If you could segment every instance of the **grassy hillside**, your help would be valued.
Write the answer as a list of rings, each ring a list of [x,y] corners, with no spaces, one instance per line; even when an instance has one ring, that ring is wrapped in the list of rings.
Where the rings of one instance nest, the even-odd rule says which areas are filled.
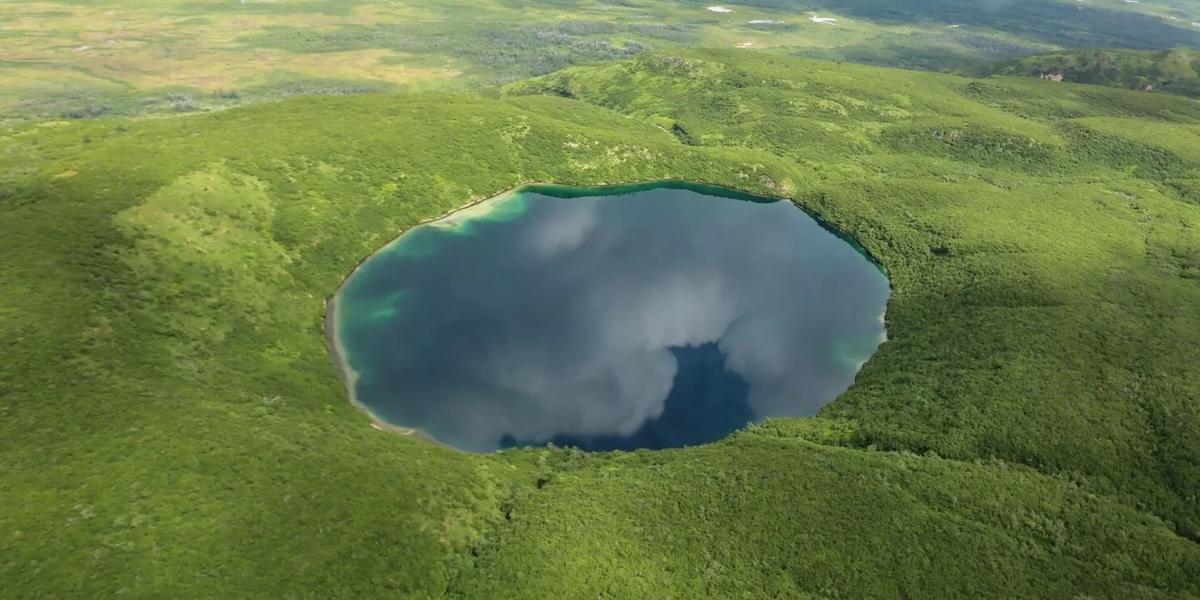
[[[1200,343],[1200,138],[1200,107],[1182,98],[1004,78],[983,81],[733,52],[655,54],[511,85],[498,97],[435,93],[302,98],[209,114],[160,119],[63,121],[21,126],[0,136],[0,331],[10,343],[0,370],[0,569],[5,596],[586,597],[1200,597]],[[889,337],[850,391],[815,418],[774,420],[713,445],[673,451],[595,454],[545,448],[468,456],[375,428],[348,401],[322,340],[323,300],[362,257],[418,221],[530,180],[586,185],[668,178],[693,180],[788,197],[855,236],[886,268],[895,288],[888,311]]]
[[[1163,91],[1193,97],[1200,97],[1200,54],[1193,50],[1181,49],[1157,52],[1145,52],[1122,50],[1088,49],[1090,50],[1065,51],[1029,56],[997,68],[997,72],[1013,75],[1061,77],[1063,81],[1094,84],[1145,91]]]

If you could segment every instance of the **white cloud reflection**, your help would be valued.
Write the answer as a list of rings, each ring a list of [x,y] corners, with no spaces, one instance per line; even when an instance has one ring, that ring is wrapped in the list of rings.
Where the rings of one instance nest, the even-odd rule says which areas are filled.
[[[811,414],[851,384],[856,368],[881,339],[887,282],[865,259],[787,203],[753,204],[677,190],[658,189],[627,197],[555,199],[533,196],[523,218],[479,227],[474,236],[447,238],[429,261],[385,253],[372,260],[343,295],[342,339],[359,374],[358,398],[390,422],[424,429],[443,441],[468,450],[493,450],[506,434],[520,440],[542,440],[562,433],[576,436],[627,435],[661,413],[678,367],[670,348],[716,342],[726,357],[726,366],[749,383],[748,402],[756,417]],[[410,290],[396,320],[386,324],[355,320],[355,306],[399,288]],[[836,350],[849,344],[858,351],[848,358]]]

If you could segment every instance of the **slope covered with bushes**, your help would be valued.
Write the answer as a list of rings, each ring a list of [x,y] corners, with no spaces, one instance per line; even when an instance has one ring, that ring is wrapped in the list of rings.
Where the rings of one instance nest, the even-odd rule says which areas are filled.
[[[11,343],[0,368],[0,580],[16,597],[127,594],[138,596],[685,597],[846,597],[997,596],[1192,597],[1200,595],[1200,433],[1200,205],[1197,199],[1200,109],[1182,98],[1010,79],[983,81],[740,53],[653,54],[510,85],[501,95],[431,94],[304,98],[199,116],[29,124],[0,136],[0,252],[0,330]],[[847,393],[814,418],[772,420],[713,445],[672,451],[596,454],[542,448],[469,456],[378,429],[349,403],[323,343],[323,301],[360,259],[414,223],[527,181],[595,184],[680,178],[787,197],[854,236],[887,268],[893,287],[886,342]]]
[[[1200,57],[1194,49],[1179,49],[1155,52],[1129,50],[1085,49],[1033,55],[1000,66],[996,71],[1005,74],[1060,78],[1064,81],[1102,85],[1127,89],[1168,92],[1195,98],[1200,96]]]

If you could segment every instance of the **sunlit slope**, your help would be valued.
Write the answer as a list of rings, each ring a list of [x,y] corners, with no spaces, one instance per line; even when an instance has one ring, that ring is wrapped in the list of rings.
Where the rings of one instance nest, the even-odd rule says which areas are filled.
[[[301,99],[202,116],[33,124],[0,138],[0,332],[11,342],[0,366],[0,580],[12,595],[305,596],[521,597],[533,595],[729,597],[735,590],[794,597],[1009,596],[1184,597],[1200,595],[1197,498],[1200,235],[1195,151],[1156,132],[1200,120],[1200,111],[1183,99],[1017,80],[986,81],[720,53],[653,56],[514,86],[498,99],[442,94]],[[414,223],[526,181],[597,184],[662,178],[709,182],[792,198],[857,237],[887,268],[895,289],[888,315],[889,338],[849,392],[817,418],[774,421],[716,445],[668,452],[585,456],[549,449],[466,456],[377,429],[349,403],[323,345],[322,301],[360,259]]]

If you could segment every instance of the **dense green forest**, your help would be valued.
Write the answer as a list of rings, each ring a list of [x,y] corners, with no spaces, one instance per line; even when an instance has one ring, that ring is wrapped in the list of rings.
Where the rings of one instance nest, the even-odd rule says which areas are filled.
[[[1071,82],[1101,85],[1151,92],[1156,91],[1174,93],[1191,97],[1200,97],[1200,57],[1195,50],[1183,49],[1156,52],[1123,50],[1089,49],[1087,50],[1062,51],[1025,57],[996,67],[993,72],[1014,75],[1036,76]]]
[[[0,133],[0,331],[9,342],[0,369],[0,576],[5,597],[702,597],[871,598],[957,597],[1200,598],[1200,105],[1181,97],[1010,77],[979,80],[736,51],[648,52],[615,64],[575,67],[485,93],[436,92],[305,97],[204,114],[145,119],[106,118],[25,123]],[[710,446],[596,455],[549,447],[467,455],[380,429],[349,403],[323,339],[323,302],[359,260],[415,223],[523,183],[601,184],[685,179],[787,198],[853,236],[885,267],[894,289],[887,315],[888,338],[847,393],[814,418],[770,420]]]

